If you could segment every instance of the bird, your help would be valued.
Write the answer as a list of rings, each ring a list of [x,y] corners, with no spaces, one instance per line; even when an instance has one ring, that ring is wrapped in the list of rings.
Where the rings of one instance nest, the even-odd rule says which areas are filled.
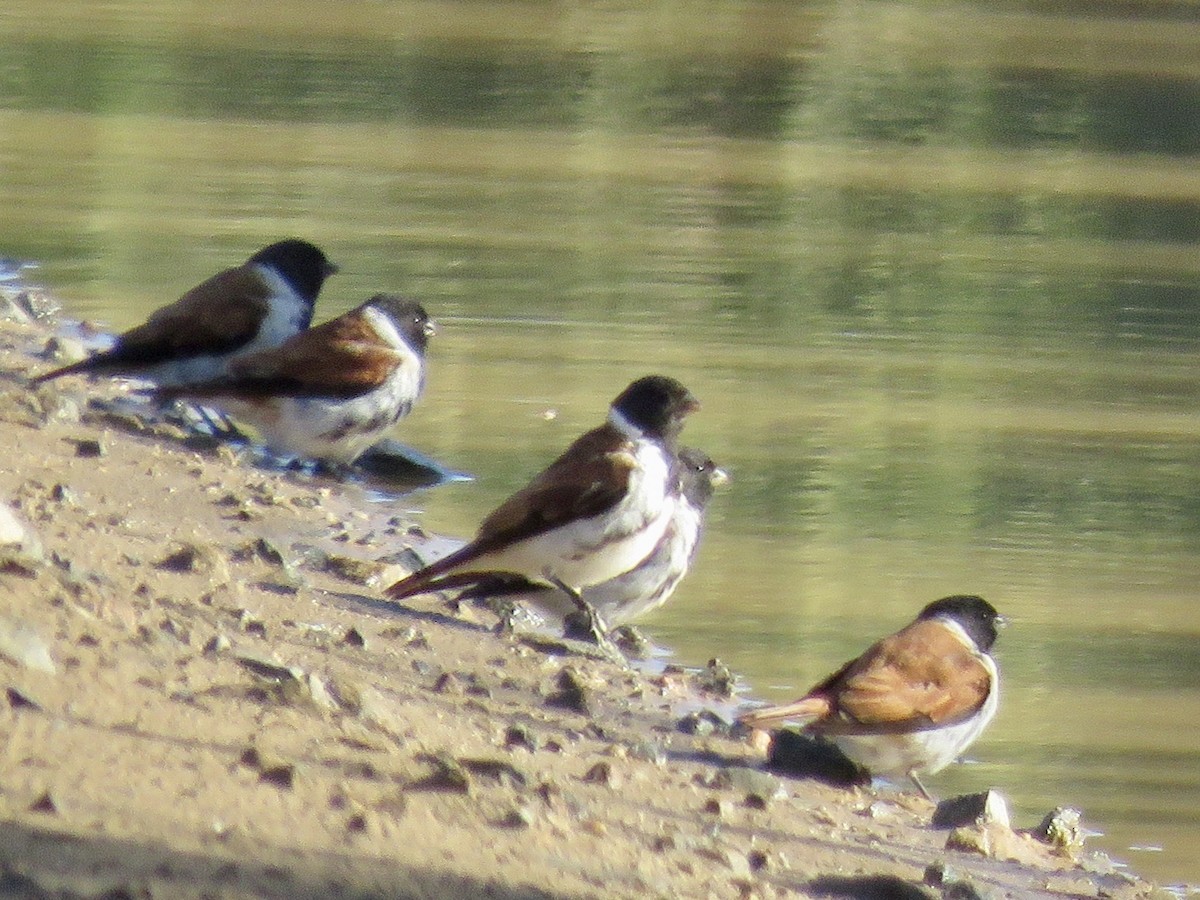
[[[582,590],[580,597],[594,609],[607,629],[627,624],[663,605],[671,596],[688,571],[697,551],[705,510],[716,489],[730,478],[703,450],[681,446],[676,455],[677,497],[674,512],[666,529],[649,554],[626,572]],[[481,582],[464,592],[460,599],[503,599],[530,607],[541,616],[564,620],[577,611],[577,604],[557,587],[522,579],[498,579],[491,583]]]
[[[307,241],[293,238],[276,242],[256,252],[244,264],[226,269],[192,288],[176,301],[158,309],[143,323],[117,336],[112,348],[37,376],[30,381],[35,385],[72,374],[134,377],[164,387],[219,378],[232,358],[278,345],[310,325],[316,300],[326,278],[339,270],[320,249]]]
[[[976,595],[952,595],[929,603],[907,627],[877,642],[794,702],[755,709],[741,715],[738,722],[753,730],[791,720],[804,726],[807,732],[827,738],[852,762],[876,776],[907,776],[926,798],[931,797],[918,776],[938,772],[971,746],[995,715],[999,699],[999,672],[990,652],[1004,620],[990,603]]]
[[[675,516],[678,488],[676,443],[686,417],[700,407],[696,397],[675,378],[650,374],[634,381],[612,401],[605,423],[581,435],[559,457],[484,519],[472,541],[391,585],[384,593],[394,601],[420,594],[513,578],[556,587],[577,603],[581,591],[626,572],[653,553]]]
[[[425,384],[425,352],[436,326],[418,301],[394,294],[380,293],[348,312],[291,337],[280,346],[241,356],[229,362],[224,377],[160,389],[154,394],[160,402],[183,399],[214,407],[239,422],[252,426],[267,447],[278,454],[349,466],[382,434],[410,412]]]

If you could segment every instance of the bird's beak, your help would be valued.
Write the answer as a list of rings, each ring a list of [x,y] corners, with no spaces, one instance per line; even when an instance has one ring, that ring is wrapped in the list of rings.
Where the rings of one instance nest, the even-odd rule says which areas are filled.
[[[428,320],[424,326],[423,331],[426,337],[432,337],[437,333],[438,329],[436,323],[432,320]]]
[[[726,484],[731,481],[731,477],[726,470],[718,467],[714,469],[710,477],[710,482],[715,488]]]
[[[1002,629],[1007,627],[1012,623],[1012,619],[1003,615],[996,616],[996,618],[994,623],[997,629]]]

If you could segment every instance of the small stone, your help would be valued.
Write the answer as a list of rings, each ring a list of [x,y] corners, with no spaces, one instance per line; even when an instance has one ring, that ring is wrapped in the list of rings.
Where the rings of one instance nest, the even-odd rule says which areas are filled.
[[[190,573],[198,570],[204,562],[210,562],[201,548],[192,544],[183,544],[155,563],[155,567],[161,570],[178,573]]]
[[[0,504],[0,546],[21,546],[29,540],[30,532],[27,526],[19,519],[14,511],[5,504]]]
[[[71,439],[71,443],[75,445],[75,455],[80,458],[99,458],[105,456],[107,452],[105,445],[99,439],[89,438],[83,439]]]
[[[510,726],[505,732],[504,745],[507,749],[519,748],[533,752],[537,750],[538,744],[536,736],[525,725]]]
[[[532,811],[528,807],[522,806],[517,806],[493,823],[498,827],[514,829],[522,829],[530,827],[533,823],[534,819]]]
[[[1083,849],[1086,839],[1094,833],[1083,827],[1081,810],[1068,807],[1058,807],[1046,815],[1041,823],[1030,833],[1037,839],[1051,846],[1056,852],[1065,857],[1072,858]]]
[[[472,787],[471,778],[467,771],[458,761],[446,754],[423,757],[433,764],[433,770],[427,775],[408,784],[408,790],[441,791],[452,793],[470,794]]]
[[[33,628],[27,624],[0,616],[0,655],[23,667],[48,674],[56,674],[57,669],[51,656],[49,646]]]
[[[299,667],[286,665],[273,660],[247,654],[239,654],[234,658],[241,666],[260,678],[278,682],[301,682],[304,677],[304,670]]]
[[[1007,806],[1002,796],[997,791],[989,790],[984,792],[949,798],[938,803],[933,814],[931,823],[934,828],[954,828],[975,823],[984,824],[991,822],[996,822],[1006,827],[1010,827],[1010,818]]]
[[[586,715],[592,715],[590,693],[574,668],[568,666],[561,670],[556,682],[557,690],[547,697],[546,705],[570,710]]]
[[[675,838],[671,835],[661,835],[655,837],[651,843],[651,849],[660,853],[676,849],[676,843]]]
[[[7,573],[33,577],[44,561],[45,555],[40,542],[34,532],[5,504],[0,504],[0,574]]]
[[[260,781],[289,791],[293,788],[296,775],[296,767],[289,763],[276,763],[261,768],[259,774]]]
[[[733,698],[736,682],[736,677],[728,667],[717,658],[711,658],[705,668],[698,676],[698,683],[701,691],[723,698]]]
[[[371,586],[380,580],[380,575],[386,567],[378,562],[339,555],[326,554],[317,569],[329,574],[341,580],[361,586]]]
[[[596,763],[583,775],[581,780],[586,783],[599,784],[607,786],[615,786],[614,782],[615,778],[611,764],[605,761],[601,761]]]
[[[255,747],[251,746],[243,751],[239,757],[239,763],[257,772],[259,776],[259,780],[289,790],[293,787],[296,774],[296,769],[294,765],[278,759],[268,757]]]
[[[341,643],[348,646],[360,649],[365,648],[366,644],[366,640],[362,633],[357,628],[352,626],[345,633],[342,639]]]
[[[232,644],[228,636],[222,633],[217,633],[206,642],[202,651],[205,656],[214,656],[227,652],[231,649]]]
[[[639,740],[627,745],[628,756],[632,759],[650,763],[657,766],[664,766],[667,761],[667,753],[661,745],[651,740]]]
[[[678,721],[676,727],[681,733],[702,737],[713,735],[714,733],[728,735],[732,728],[721,716],[710,710],[701,710],[688,713]]]
[[[730,811],[730,805],[727,801],[716,798],[710,798],[705,803],[703,807],[703,812],[710,815],[723,819],[728,818]]]
[[[622,625],[613,629],[610,633],[610,638],[616,646],[628,659],[648,659],[653,651],[652,645],[638,629],[630,625]]]
[[[16,709],[26,709],[34,711],[41,711],[43,706],[22,690],[10,686],[6,690],[6,695],[11,708]]]
[[[715,845],[696,849],[697,854],[722,864],[733,872],[735,876],[748,878],[751,874],[749,861],[744,855],[730,848]]]
[[[59,808],[57,803],[49,791],[45,791],[29,806],[29,811],[34,812],[48,814],[58,814]]]
[[[718,771],[711,781],[711,786],[720,789],[731,789],[745,793],[748,797],[759,797],[764,807],[768,801],[783,798],[786,794],[783,784],[779,778],[768,772],[746,766],[729,766]]]

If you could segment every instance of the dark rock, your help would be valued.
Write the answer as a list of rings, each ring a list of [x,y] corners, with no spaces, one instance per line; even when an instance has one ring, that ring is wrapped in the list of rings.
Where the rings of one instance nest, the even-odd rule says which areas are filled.
[[[731,731],[731,725],[716,713],[710,710],[701,710],[688,713],[678,720],[676,727],[680,732],[700,737],[710,736],[714,734],[729,735]]]
[[[467,770],[456,760],[447,754],[425,755],[424,759],[432,764],[432,771],[427,775],[407,784],[407,790],[434,791],[468,794],[472,791],[472,779]]]
[[[728,667],[717,658],[711,658],[704,669],[697,675],[697,683],[702,691],[722,698],[733,698],[736,682],[736,677]]]
[[[523,829],[532,825],[533,821],[533,812],[524,806],[517,806],[492,823],[498,827],[514,829]]]
[[[1046,815],[1038,826],[1029,833],[1038,840],[1050,845],[1056,852],[1066,857],[1072,858],[1081,850],[1087,838],[1094,833],[1083,827],[1081,810],[1069,807],[1058,807]]]
[[[522,725],[509,726],[505,733],[504,746],[509,749],[520,748],[536,752],[538,743],[535,735],[526,727]]]
[[[578,674],[573,668],[568,666],[561,670],[556,681],[557,690],[549,695],[546,700],[546,705],[566,709],[586,715],[592,715],[590,692],[586,687]]]
[[[586,783],[600,784],[607,786],[612,786],[614,779],[614,773],[611,764],[606,761],[601,761],[596,763],[583,775],[581,780]]]
[[[34,711],[41,711],[43,707],[35,700],[31,698],[28,694],[17,688],[9,686],[6,690],[6,695],[11,708],[16,709],[26,709]]]
[[[178,573],[190,573],[197,570],[204,556],[203,552],[199,547],[185,543],[154,564],[160,570]]]
[[[933,814],[931,825],[936,828],[954,828],[975,823],[1000,822],[1007,826],[1010,822],[1007,806],[1001,796],[994,791],[988,791],[951,798],[939,802]]]
[[[58,805],[48,790],[37,798],[29,807],[29,811],[34,812],[54,815],[59,813]]]
[[[105,455],[107,451],[105,447],[100,440],[92,438],[87,438],[83,439],[71,439],[71,443],[75,445],[75,456],[82,458],[99,458]]]
[[[294,765],[289,763],[273,763],[260,768],[259,775],[260,781],[288,790],[293,788],[296,775],[296,769]]]

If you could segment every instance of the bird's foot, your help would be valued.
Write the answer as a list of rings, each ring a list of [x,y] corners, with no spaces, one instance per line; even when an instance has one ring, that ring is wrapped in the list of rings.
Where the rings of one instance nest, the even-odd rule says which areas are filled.
[[[581,594],[577,589],[566,584],[552,574],[547,576],[552,584],[567,595],[575,606],[577,610],[564,618],[564,638],[595,644],[607,658],[622,665],[626,664],[625,656],[609,636],[609,629],[597,610]]]

